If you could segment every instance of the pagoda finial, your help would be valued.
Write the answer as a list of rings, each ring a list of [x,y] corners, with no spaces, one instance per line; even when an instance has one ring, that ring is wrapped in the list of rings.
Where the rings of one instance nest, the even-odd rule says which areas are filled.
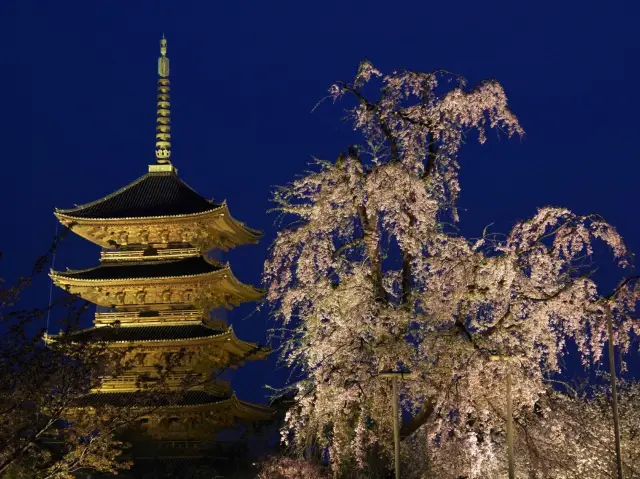
[[[163,34],[160,44],[160,56],[158,60],[158,73],[159,77],[158,81],[157,114],[156,139],[156,145],[155,152],[157,164],[170,164],[171,152],[170,117],[170,94],[169,71],[169,59],[166,55],[167,51],[167,42]]]

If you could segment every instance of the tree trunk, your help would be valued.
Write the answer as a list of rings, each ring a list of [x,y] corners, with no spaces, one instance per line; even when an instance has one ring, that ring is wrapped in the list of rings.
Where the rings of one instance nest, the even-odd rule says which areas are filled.
[[[411,281],[412,274],[411,257],[409,254],[403,251],[402,254],[402,304],[406,306],[410,303],[412,288]]]
[[[358,212],[362,226],[364,242],[371,267],[371,275],[376,301],[387,302],[387,295],[382,283],[382,263],[380,245],[380,237],[377,217],[370,219],[367,215],[366,207],[362,205],[358,207]]]
[[[428,143],[428,157],[424,172],[424,178],[427,179],[431,175],[435,168],[435,164],[438,151],[435,145],[435,141],[433,133],[430,133],[427,139]]]
[[[401,439],[404,439],[408,437],[412,434],[424,424],[425,424],[434,410],[434,405],[430,402],[426,402],[423,406],[419,413],[409,421],[403,424],[401,428],[400,433]]]

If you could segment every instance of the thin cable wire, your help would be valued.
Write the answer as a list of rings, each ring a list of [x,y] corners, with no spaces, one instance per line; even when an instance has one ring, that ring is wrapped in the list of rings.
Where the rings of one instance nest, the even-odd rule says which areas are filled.
[[[52,304],[53,282],[51,279],[50,284],[49,299],[47,313],[45,333],[48,334],[49,332],[49,327],[51,311]],[[55,269],[55,263],[57,250],[57,246],[53,251],[52,260],[52,269]],[[54,241],[57,241],[58,235],[59,225],[58,221],[56,221]]]

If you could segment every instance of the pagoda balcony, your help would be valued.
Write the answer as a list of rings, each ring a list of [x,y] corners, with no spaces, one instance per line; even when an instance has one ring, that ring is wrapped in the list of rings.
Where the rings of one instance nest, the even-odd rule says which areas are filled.
[[[183,259],[200,255],[200,249],[192,247],[183,247],[181,248],[151,249],[153,248],[144,249],[109,251],[102,251],[100,257],[100,262],[115,262],[138,261],[166,260]]]
[[[220,319],[210,320],[206,311],[202,309],[190,309],[186,310],[165,310],[153,312],[143,311],[124,311],[95,313],[95,326],[98,327],[118,324],[122,327],[133,326],[178,325],[199,324],[204,321],[220,330],[226,330],[228,326],[226,321]]]
[[[193,455],[200,458],[204,449],[212,448],[212,447],[220,444],[216,441],[181,440],[164,440],[162,441],[156,441],[155,445],[157,449],[175,451],[175,450],[184,451],[193,451]],[[219,459],[227,458],[224,456],[220,456]],[[156,459],[155,455],[152,459]]]
[[[129,373],[116,376],[105,376],[100,378],[101,383],[99,387],[93,389],[92,392],[134,392],[139,390],[152,392],[158,384],[158,379],[151,376],[146,379],[144,374],[139,374]],[[196,375],[202,384],[198,386],[190,387],[189,390],[194,391],[205,391],[214,395],[224,397],[229,397],[232,393],[230,382],[217,379],[213,381],[207,380],[206,375]],[[177,372],[168,376],[162,385],[172,391],[180,392],[185,391],[185,379],[194,377],[192,373],[179,373]]]

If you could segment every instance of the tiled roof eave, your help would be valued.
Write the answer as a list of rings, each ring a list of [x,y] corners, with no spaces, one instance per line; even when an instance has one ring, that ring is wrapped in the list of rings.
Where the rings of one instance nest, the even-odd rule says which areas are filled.
[[[211,406],[218,407],[230,404],[236,407],[241,411],[245,411],[253,413],[260,413],[271,416],[276,412],[273,409],[267,406],[263,406],[248,402],[239,400],[234,392],[231,397],[225,398],[218,401],[187,404],[172,404],[162,405],[157,408],[160,410],[164,409],[185,408],[190,408],[206,406]],[[138,405],[127,405],[126,407],[133,409],[139,409],[148,408],[149,405],[142,406]],[[71,406],[70,409],[78,410],[97,406],[86,405],[84,406]],[[102,392],[96,394],[120,394],[118,393],[106,393]]]
[[[167,276],[148,277],[118,278],[113,279],[101,278],[85,279],[87,278],[75,278],[71,276],[67,276],[54,271],[50,271],[50,276],[54,281],[57,279],[64,279],[68,281],[79,282],[77,283],[86,282],[98,283],[107,282],[112,283],[138,281],[150,281],[176,279],[185,279],[202,277],[213,276],[223,272],[229,272],[229,267],[225,267],[219,270],[210,272],[187,275]]]
[[[268,354],[272,351],[263,347],[259,347],[257,343],[253,343],[242,340],[238,338],[233,330],[231,325],[227,330],[219,333],[205,336],[200,336],[184,338],[167,338],[143,340],[96,340],[96,342],[102,342],[112,344],[150,343],[173,342],[195,341],[202,340],[214,339],[218,341],[226,338],[233,341],[235,344],[253,349],[256,348],[255,354],[262,353]],[[57,337],[61,337],[59,333],[58,335],[48,335],[48,340],[55,341]],[[92,330],[101,329],[95,326],[81,331],[77,334]]]
[[[227,336],[233,336],[233,332],[229,326],[226,331],[222,331],[217,334],[213,334],[183,338],[166,338],[142,340],[111,340],[97,339],[96,342],[114,343],[149,342],[155,342],[182,341],[215,338],[221,338]],[[84,329],[70,334],[69,337],[77,336],[89,332],[87,331],[102,330],[106,326],[95,327]],[[136,329],[136,326],[118,326],[119,330],[123,331],[127,329]],[[62,335],[58,334],[56,335],[49,335],[48,337],[53,340]],[[81,338],[82,341],[87,338]],[[149,325],[144,327],[150,327]]]
[[[58,209],[57,212],[74,219],[87,218],[113,218],[119,214],[130,217],[138,217],[164,215],[178,215],[209,211],[218,207],[218,204],[201,196],[178,176],[176,171],[168,172],[154,172],[150,171],[132,182],[105,196],[96,200],[66,209]],[[153,206],[157,208],[150,210],[146,209]]]
[[[79,205],[73,208],[63,209],[57,209],[56,207],[56,212],[67,213],[82,210],[101,203],[111,198],[116,196],[133,187],[145,180],[150,175],[147,173],[130,183],[107,195],[103,197],[93,201]]]
[[[260,296],[264,296],[265,290],[241,282],[234,276],[228,263],[219,270],[211,272],[190,275],[154,277],[132,278],[102,279],[84,279],[71,277],[62,275],[52,270],[49,276],[53,281],[72,283],[80,285],[84,282],[96,284],[103,283],[116,284],[127,283],[134,281],[137,283],[162,280],[177,280],[213,277],[223,273],[229,275],[225,279],[233,285],[245,290],[249,290],[254,293]]]
[[[232,334],[232,338],[239,344],[245,346],[259,349],[255,353],[262,353],[271,354],[271,348],[267,347],[258,347],[258,344],[245,341],[238,338],[233,330],[233,326],[229,326],[228,331]]]
[[[224,405],[234,401],[235,396],[234,396],[217,401],[213,402],[206,402],[190,404],[170,404],[157,406],[157,410],[180,408],[190,408],[206,406],[214,406],[216,407]],[[151,405],[146,405],[142,406],[133,404],[134,405],[120,406],[107,405],[113,407],[126,407],[132,409],[148,409]],[[75,410],[80,410],[93,407],[95,408],[95,405],[87,405],[83,406],[71,406],[70,409]],[[120,394],[118,393],[106,393],[102,392],[96,394]]]
[[[261,413],[266,415],[271,416],[275,414],[275,410],[267,406],[263,406],[258,404],[240,400],[234,394],[231,399],[235,399],[235,405],[239,407],[240,409],[248,411],[254,413]]]
[[[222,203],[225,207],[228,219],[234,224],[256,238],[260,238],[263,234],[263,231],[251,228],[247,226],[242,222],[239,221],[232,217],[229,210],[225,199]]]
[[[235,343],[240,344],[245,343],[243,344],[250,345],[254,343],[246,343],[243,341],[239,340],[233,335],[228,332],[223,332],[216,335],[203,336],[186,338],[178,339],[162,339],[140,340],[129,340],[107,341],[103,341],[112,344],[120,344],[143,343],[177,342],[194,341],[214,339],[218,340],[226,338],[233,340]],[[254,346],[257,347],[257,344]]]
[[[263,236],[263,231],[252,228],[233,218],[230,213],[225,199],[219,205],[209,210],[201,212],[184,214],[155,216],[139,216],[133,217],[111,218],[88,217],[74,216],[68,212],[72,210],[65,210],[55,209],[54,214],[61,220],[65,219],[80,224],[89,224],[93,222],[115,224],[125,222],[137,223],[141,222],[188,219],[191,220],[217,213],[224,212],[229,221],[254,238],[258,239]]]
[[[56,209],[54,213],[60,220],[63,217],[75,221],[88,223],[93,221],[102,222],[107,222],[116,223],[124,221],[133,221],[138,222],[143,221],[168,219],[189,218],[191,219],[198,216],[205,216],[223,209],[227,210],[226,205],[226,201],[224,201],[217,206],[212,207],[212,209],[201,212],[193,213],[171,215],[153,216],[124,217],[118,218],[110,218],[88,217],[74,216],[68,213],[70,210],[64,210]]]

